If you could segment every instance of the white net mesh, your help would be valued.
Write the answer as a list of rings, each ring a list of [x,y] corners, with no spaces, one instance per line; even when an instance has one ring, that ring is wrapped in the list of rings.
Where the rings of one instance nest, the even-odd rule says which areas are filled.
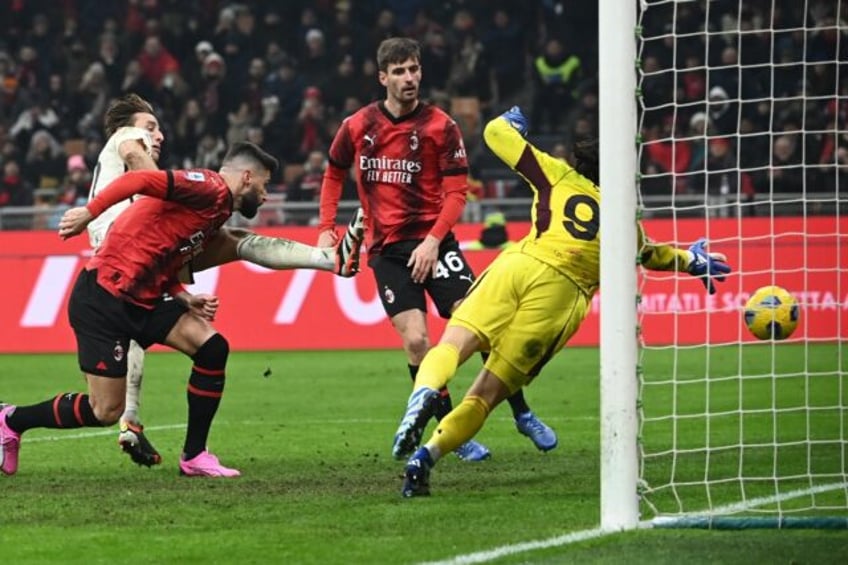
[[[685,246],[705,236],[712,250],[725,253],[735,272],[710,296],[696,279],[643,271],[640,282],[640,470],[643,517],[707,514],[847,515],[848,499],[848,217],[848,0],[743,0],[712,2],[642,1],[639,17],[640,153],[640,209],[651,239]],[[800,323],[790,338],[782,341],[756,341],[744,324],[743,308],[749,295],[764,285],[778,285],[790,291],[800,304]]]

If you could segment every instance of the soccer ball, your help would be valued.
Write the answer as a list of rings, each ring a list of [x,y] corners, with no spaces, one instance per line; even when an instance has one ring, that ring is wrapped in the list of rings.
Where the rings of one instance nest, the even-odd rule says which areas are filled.
[[[800,312],[796,299],[786,290],[777,286],[765,286],[754,292],[745,305],[744,320],[747,327],[752,334],[759,339],[764,340],[772,339],[781,340],[788,338],[794,331],[798,323]]]

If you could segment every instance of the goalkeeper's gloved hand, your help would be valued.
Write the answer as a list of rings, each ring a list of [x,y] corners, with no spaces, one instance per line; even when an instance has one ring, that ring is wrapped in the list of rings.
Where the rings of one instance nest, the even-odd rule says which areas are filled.
[[[688,248],[690,256],[688,271],[690,275],[700,278],[711,295],[717,292],[713,283],[713,279],[723,282],[726,274],[731,272],[731,268],[726,262],[726,255],[719,253],[711,253],[706,250],[707,242],[706,238],[702,238]]]
[[[501,117],[505,118],[513,128],[517,130],[521,135],[526,137],[529,127],[528,120],[523,114],[519,106],[515,105],[501,115]]]

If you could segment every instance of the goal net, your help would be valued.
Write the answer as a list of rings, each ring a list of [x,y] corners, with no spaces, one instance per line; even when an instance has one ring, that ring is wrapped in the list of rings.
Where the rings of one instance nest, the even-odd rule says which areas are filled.
[[[637,84],[639,144],[639,211],[651,239],[684,247],[705,236],[712,250],[726,254],[734,270],[711,296],[695,278],[639,270],[638,434],[640,517],[661,525],[744,527],[759,523],[777,526],[846,524],[848,515],[848,275],[848,0],[744,0],[722,1],[642,0],[637,15]],[[800,306],[800,323],[789,339],[759,341],[745,327],[743,312],[748,296],[765,285],[779,285],[794,295]]]

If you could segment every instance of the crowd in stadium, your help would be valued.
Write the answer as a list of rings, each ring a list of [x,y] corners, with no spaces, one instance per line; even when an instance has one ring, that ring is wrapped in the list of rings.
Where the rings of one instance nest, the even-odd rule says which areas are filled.
[[[502,1],[468,0],[327,0],[282,2],[206,0],[129,0],[122,2],[33,0],[0,4],[0,206],[67,206],[85,197],[103,137],[102,115],[112,97],[133,91],[154,103],[167,138],[159,166],[216,168],[229,143],[245,139],[259,143],[285,164],[274,183],[282,199],[316,201],[324,154],[342,118],[382,95],[373,58],[377,43],[387,37],[405,34],[422,42],[423,97],[449,110],[463,128],[474,176],[486,178],[487,155],[479,141],[481,123],[517,102],[526,109],[541,146],[563,156],[572,138],[597,134],[597,15],[577,0]],[[642,30],[648,40],[642,53],[645,95],[643,168],[645,193],[654,194],[724,190],[744,193],[802,190],[813,173],[816,189],[835,190],[837,162],[848,165],[848,147],[838,143],[834,132],[847,130],[846,69],[838,71],[836,61],[848,61],[848,37],[837,30],[831,2],[816,0],[793,7],[773,8],[771,2],[750,2],[741,17],[732,5],[710,5],[710,34],[697,26],[703,19],[700,3],[666,3],[675,26]],[[2,228],[51,227],[51,216],[4,223]]]
[[[645,41],[641,57],[644,80],[641,86],[644,99],[642,134],[645,145],[642,157],[643,193],[660,195],[693,193],[713,196],[728,195],[745,200],[781,193],[834,193],[848,181],[848,28],[845,21],[837,22],[837,3],[816,0],[802,3],[746,2],[742,12],[737,3],[666,3],[650,9],[666,11],[665,17],[652,16],[642,31]]]

